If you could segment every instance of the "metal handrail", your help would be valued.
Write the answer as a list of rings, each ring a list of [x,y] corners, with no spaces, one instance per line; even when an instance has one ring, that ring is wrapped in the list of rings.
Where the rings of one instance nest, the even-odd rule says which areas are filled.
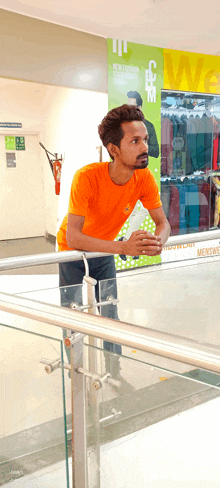
[[[33,255],[21,256],[5,258],[0,260],[0,271],[3,271],[21,268],[33,266],[60,263],[71,261],[83,260],[83,256],[88,259],[113,255],[109,253],[86,252],[72,251],[61,251],[59,252],[48,253]],[[220,229],[206,232],[176,236],[173,236],[168,239],[164,246],[165,247],[169,246],[182,245],[190,243],[200,242],[220,238]]]
[[[207,344],[203,344],[193,340],[135,325],[77,311],[62,307],[40,303],[35,301],[7,294],[0,293],[0,310],[31,319],[31,325],[33,326],[33,320],[57,326],[62,328],[79,332],[105,340],[134,348],[164,357],[188,364],[220,374],[220,347]]]

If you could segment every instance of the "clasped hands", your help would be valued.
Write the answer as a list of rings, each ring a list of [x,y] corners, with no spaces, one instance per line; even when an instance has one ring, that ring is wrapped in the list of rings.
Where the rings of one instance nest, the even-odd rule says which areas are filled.
[[[148,231],[140,230],[136,230],[138,231],[133,232],[130,238],[126,241],[122,241],[123,249],[122,255],[123,254],[131,256],[142,255],[153,256],[157,256],[161,254],[163,244],[160,236],[156,236]]]

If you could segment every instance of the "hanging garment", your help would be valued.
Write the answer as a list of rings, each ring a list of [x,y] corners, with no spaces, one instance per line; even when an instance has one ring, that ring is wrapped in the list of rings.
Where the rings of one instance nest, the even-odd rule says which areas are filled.
[[[218,195],[216,194],[215,198],[215,202],[214,217],[214,227],[217,227],[218,225],[219,219],[218,204]]]
[[[172,183],[171,182],[170,189],[171,193],[170,198],[170,203],[169,220],[168,218],[171,228],[171,235],[178,235],[179,233],[179,192],[176,186]]]
[[[204,154],[204,163],[206,168],[212,168],[212,150],[213,130],[213,123],[211,119],[204,114],[201,120],[202,120],[204,129],[205,138],[204,149],[205,147]]]
[[[185,163],[185,173],[186,175],[191,174],[191,165],[189,149],[188,145],[187,132],[187,120],[188,120],[186,116],[182,115],[181,118],[181,120],[183,124],[183,132],[181,135],[183,136],[185,143],[185,150],[183,154],[183,156]]]
[[[203,180],[199,180],[198,186],[199,194],[200,213],[199,228],[200,231],[205,231],[209,229],[209,223],[210,203],[210,185],[209,181],[205,182]]]
[[[161,195],[160,195],[163,208],[165,214],[167,219],[169,218],[170,208],[171,191],[169,183],[169,181],[161,183]]]
[[[161,119],[161,175],[166,175],[168,174],[167,171],[168,170],[167,165],[167,160],[169,152],[169,146],[167,142],[167,119],[163,117]]]
[[[210,227],[214,227],[215,215],[215,205],[216,203],[215,198],[217,193],[217,189],[213,181],[211,179],[211,198],[210,215]]]
[[[219,140],[220,124],[218,120],[214,117],[211,117],[211,118],[213,125],[213,170],[217,170],[218,168],[218,152]]]
[[[196,124],[193,116],[189,116],[191,117],[187,120],[187,141],[188,145],[190,162],[191,166],[190,173],[193,173],[197,168],[197,162],[196,164],[197,158],[197,139]]]
[[[219,133],[218,140],[218,150],[217,165],[217,169],[220,170],[220,135]]]
[[[188,230],[189,233],[193,233],[198,232],[199,228],[200,211],[199,200],[198,187],[194,179],[192,180],[189,179],[186,183],[185,188],[186,186],[186,218]]]
[[[218,208],[218,218],[219,216],[218,224],[216,225],[220,226],[220,191],[217,192],[218,198],[218,204],[217,202]]]
[[[196,169],[199,170],[204,170],[205,164],[205,139],[204,124],[202,120],[197,116],[196,115],[195,120],[197,133],[196,144]]]
[[[181,182],[181,180],[178,180],[178,183],[176,183],[179,193],[179,234],[183,235],[187,233],[187,229],[186,210],[186,200],[187,188],[184,182]]]
[[[171,121],[168,117],[162,119],[161,126],[161,174],[166,175],[171,175],[173,171],[173,150],[171,142],[172,142],[173,138],[173,125]]]
[[[216,176],[218,175],[212,177],[212,183],[215,187],[216,192],[215,196],[215,200],[214,217],[214,225],[215,227],[219,225],[220,219],[220,176]]]
[[[213,144],[213,170],[217,170],[218,168],[217,161],[218,163],[218,145],[219,141],[217,135],[214,135]]]

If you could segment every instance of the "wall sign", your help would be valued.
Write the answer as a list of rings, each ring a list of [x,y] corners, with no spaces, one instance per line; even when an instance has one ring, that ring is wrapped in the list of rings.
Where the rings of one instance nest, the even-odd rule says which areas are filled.
[[[16,149],[15,142],[15,136],[5,136],[5,149],[8,150],[14,150]]]
[[[25,150],[25,138],[23,137],[17,137],[16,135],[16,150]]]
[[[4,122],[0,122],[0,128],[22,128],[22,123],[14,123]]]
[[[16,168],[16,157],[15,153],[6,153],[6,162],[7,168]]]

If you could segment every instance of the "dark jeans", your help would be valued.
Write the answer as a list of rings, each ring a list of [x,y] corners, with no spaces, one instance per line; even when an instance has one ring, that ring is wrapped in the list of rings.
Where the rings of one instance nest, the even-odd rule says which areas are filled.
[[[109,296],[117,297],[116,272],[114,259],[113,255],[99,258],[88,259],[89,269],[89,276],[97,280],[97,283],[95,287],[95,294],[97,302],[105,300]],[[65,287],[60,289],[61,299],[61,306],[69,307],[72,302],[80,304],[82,299],[81,291],[81,287],[76,287],[70,285],[82,284],[83,278],[85,275],[85,266],[83,260],[79,261],[76,261],[59,264],[59,287]],[[101,316],[118,320],[117,307],[111,304],[101,307]],[[104,341],[103,344],[105,350],[118,354],[121,354],[121,346],[119,345]],[[102,298],[99,294],[99,281],[111,279],[114,278],[113,280],[102,284]],[[70,361],[69,349],[66,348],[68,359]],[[66,331],[64,331],[64,339],[66,336]]]

